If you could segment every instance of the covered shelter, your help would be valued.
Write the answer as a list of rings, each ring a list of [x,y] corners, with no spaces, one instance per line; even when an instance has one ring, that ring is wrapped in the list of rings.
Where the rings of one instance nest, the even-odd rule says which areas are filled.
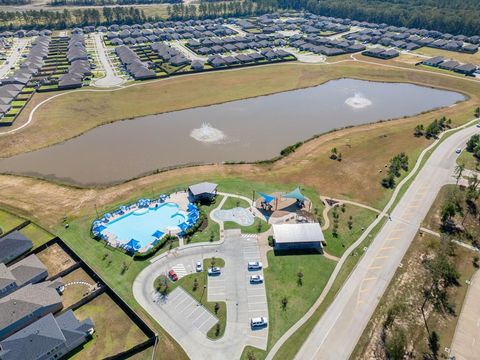
[[[287,223],[283,224],[273,224],[273,246],[275,251],[313,251],[323,253],[322,242],[324,242],[324,236],[319,223]]]
[[[214,199],[217,194],[217,189],[218,185],[214,183],[206,182],[196,184],[192,185],[188,188],[189,197],[192,202],[205,201],[205,200],[210,201]]]

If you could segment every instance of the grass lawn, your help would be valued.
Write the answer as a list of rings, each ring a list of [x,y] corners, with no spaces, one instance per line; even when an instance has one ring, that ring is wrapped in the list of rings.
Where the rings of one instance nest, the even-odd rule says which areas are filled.
[[[375,219],[377,215],[375,212],[367,209],[352,205],[346,204],[344,208],[345,211],[342,211],[342,207],[338,206],[330,210],[328,214],[330,221],[330,225],[328,229],[324,231],[324,234],[327,244],[325,251],[334,256],[341,257],[347,248],[359,238],[363,232]],[[334,226],[335,212],[338,216],[338,225],[337,236],[334,236],[332,232]],[[350,229],[348,224],[350,220],[349,221],[351,215],[352,228]]]
[[[0,210],[0,230],[1,230],[0,234],[8,232],[20,225],[26,223],[26,220],[22,218],[10,213],[6,211]]]
[[[110,356],[126,350],[146,340],[146,336],[131,320],[113,301],[106,293],[100,295],[75,311],[75,315],[81,320],[87,318],[91,318],[95,324],[96,330],[93,339],[84,345],[83,349],[75,354],[71,359],[101,359]]]
[[[207,227],[202,231],[198,231],[187,241],[190,243],[200,242],[217,241],[220,239],[220,229],[219,224],[210,219],[210,212],[217,207],[222,200],[222,196],[218,195],[213,203],[209,205],[201,205],[200,210],[206,215],[208,222]]]
[[[327,259],[319,254],[275,256],[273,251],[269,251],[267,255],[269,267],[264,270],[265,281],[267,292],[269,315],[269,333],[268,344],[269,348],[279,339],[281,335],[299,319],[313,304],[319,296],[335,266],[335,262]],[[303,285],[299,286],[297,282],[297,272],[303,271]],[[282,307],[282,300],[285,295],[289,301],[285,310]]]
[[[240,230],[244,233],[253,234],[261,233],[267,231],[271,226],[271,225],[255,216],[254,222],[252,225],[248,226],[242,226],[236,223],[237,222],[228,221],[224,222],[224,227],[226,230],[231,229],[242,229]]]
[[[37,225],[33,223],[31,223],[21,229],[20,232],[27,237],[32,240],[34,249],[40,246],[53,239],[55,236]]]
[[[81,284],[73,284],[65,287],[65,291],[62,295],[62,301],[64,308],[66,308],[78,302],[84,297],[90,293],[90,288],[85,285]],[[62,277],[64,284],[67,284],[73,282],[83,282],[87,283],[91,285],[95,285],[95,282],[83,269],[79,268]]]
[[[471,153],[465,150],[464,150],[457,159],[457,164],[464,164],[466,169],[477,171],[480,171],[480,161]]]
[[[205,258],[203,262],[203,266],[205,270],[209,268],[210,267],[212,267],[212,261],[214,261],[215,264],[213,266],[216,267],[222,268],[225,267],[225,263],[224,259],[220,258]]]
[[[222,209],[227,210],[232,209],[237,207],[241,207],[246,208],[250,207],[250,205],[246,200],[239,198],[232,197],[228,197],[224,203],[222,207]]]

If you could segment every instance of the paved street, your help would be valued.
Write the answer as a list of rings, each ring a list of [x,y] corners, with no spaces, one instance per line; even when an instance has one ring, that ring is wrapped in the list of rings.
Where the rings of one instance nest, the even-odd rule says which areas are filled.
[[[266,349],[268,337],[268,328],[253,331],[250,327],[250,317],[268,316],[267,298],[264,284],[250,284],[250,274],[263,274],[263,271],[248,272],[247,262],[260,260],[257,235],[242,235],[239,230],[225,230],[225,242],[219,244],[189,245],[163,257],[151,260],[155,261],[140,273],[133,284],[133,291],[135,298],[157,322],[177,340],[191,359],[239,359],[245,346],[252,345],[262,349]],[[227,309],[227,324],[224,335],[221,339],[214,341],[208,339],[205,334],[217,321],[216,317],[201,306],[182,289],[177,288],[164,299],[154,290],[153,283],[158,276],[173,268],[179,277],[195,272],[195,262],[214,257],[225,259],[225,265],[220,276],[209,276],[207,284],[208,301],[225,301]]]
[[[121,85],[125,80],[116,74],[111,64],[107,54],[102,39],[103,34],[96,33],[92,35],[94,38],[96,51],[100,62],[104,71],[105,76],[95,81],[94,85],[100,87],[113,87]]]
[[[450,182],[455,168],[457,155],[454,150],[459,147],[463,147],[470,136],[479,131],[475,126],[471,126],[452,135],[441,143],[428,160],[391,214],[392,220],[385,225],[376,237],[357,266],[340,291],[335,300],[317,324],[297,355],[295,359],[329,359],[333,360],[348,359],[390,281],[401,262],[404,255],[442,186]]]
[[[480,313],[478,310],[478,305],[480,298],[480,274],[478,270],[472,278],[471,283],[469,286],[466,298],[462,308],[455,332],[451,347],[451,351],[450,355],[455,357],[456,360],[474,360],[479,358],[480,350]]]
[[[22,52],[28,44],[29,40],[25,38],[19,38],[12,44],[12,48],[9,55],[4,63],[0,68],[0,79],[5,78],[11,67],[15,66],[17,62],[20,58]]]

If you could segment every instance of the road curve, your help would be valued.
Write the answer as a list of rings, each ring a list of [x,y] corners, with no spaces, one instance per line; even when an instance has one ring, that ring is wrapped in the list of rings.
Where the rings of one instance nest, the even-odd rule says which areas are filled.
[[[442,186],[450,182],[453,175],[457,157],[455,150],[465,144],[469,137],[479,131],[475,126],[470,126],[455,133],[441,143],[426,162],[391,214],[392,220],[387,222],[370,246],[363,257],[338,294],[335,300],[322,317],[311,333],[295,358],[303,360],[314,359],[322,359],[335,360],[348,359],[396,270],[400,265],[402,259]]]

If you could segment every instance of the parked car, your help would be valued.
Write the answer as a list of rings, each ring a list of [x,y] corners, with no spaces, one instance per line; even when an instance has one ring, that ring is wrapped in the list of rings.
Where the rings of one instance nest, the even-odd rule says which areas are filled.
[[[263,281],[264,279],[262,275],[251,275],[250,278],[250,283],[254,284],[263,283]]]
[[[462,150],[461,148],[457,148],[456,150],[456,154],[459,154],[463,151]]]
[[[174,282],[178,280],[178,277],[174,270],[170,270],[168,274],[168,275],[173,282],[174,280]]]
[[[480,123],[479,123],[475,126],[478,128],[480,128]]]
[[[264,327],[268,325],[268,319],[265,317],[259,317],[255,318],[251,318],[251,328],[253,328]]]
[[[262,268],[262,263],[258,261],[254,261],[256,262],[248,262],[248,270],[261,270]]]
[[[218,267],[212,267],[208,269],[208,275],[220,275],[221,271],[222,270]]]
[[[202,261],[197,261],[196,264],[196,272],[202,272],[203,270],[203,266],[201,262]]]

